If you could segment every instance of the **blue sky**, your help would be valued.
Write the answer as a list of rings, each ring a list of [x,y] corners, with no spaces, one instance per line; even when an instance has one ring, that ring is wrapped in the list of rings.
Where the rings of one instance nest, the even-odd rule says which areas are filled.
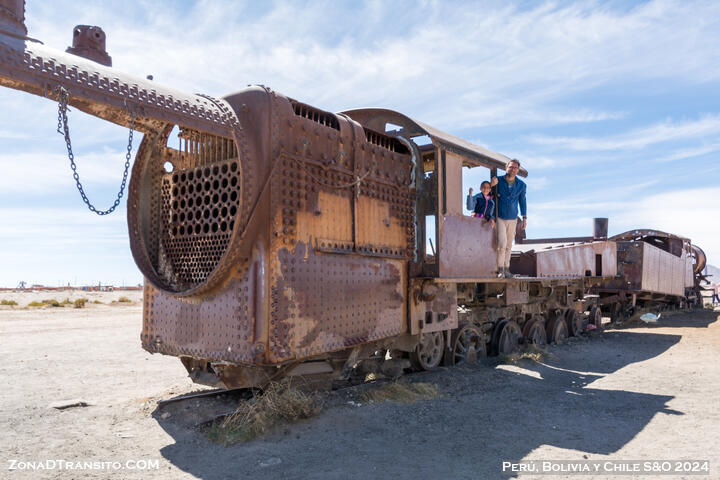
[[[718,213],[720,200],[720,2],[657,1],[645,2],[335,2],[113,2],[85,1],[59,7],[53,2],[28,2],[26,16],[29,34],[58,49],[68,47],[75,24],[99,25],[105,30],[114,67],[137,76],[153,74],[156,82],[187,91],[222,96],[251,84],[264,84],[288,96],[330,111],[371,106],[390,108],[521,161],[528,170],[529,237],[589,235],[595,215],[610,217],[610,234],[636,228],[654,228],[690,237],[707,252],[711,264],[720,264]],[[84,208],[72,178],[62,137],[56,133],[57,105],[49,100],[2,88],[0,126],[0,286],[14,286],[21,280],[49,285],[98,283],[135,284],[143,281],[129,251],[124,202],[115,214],[99,218]],[[113,202],[122,173],[128,131],[73,110],[70,125],[80,174],[91,200],[103,209]],[[488,170],[467,171],[463,186],[477,188]]]

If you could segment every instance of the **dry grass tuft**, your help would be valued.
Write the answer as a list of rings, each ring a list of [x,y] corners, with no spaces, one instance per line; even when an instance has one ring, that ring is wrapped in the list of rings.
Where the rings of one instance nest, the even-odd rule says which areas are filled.
[[[84,308],[88,300],[85,298],[79,298],[74,301],[74,308]]]
[[[17,306],[18,304],[17,302],[13,300],[8,300],[4,299],[0,301],[0,305],[7,306]]]
[[[132,300],[124,296],[121,296],[117,301],[121,303],[132,303]]]
[[[64,306],[73,304],[73,302],[68,298],[67,298],[61,302],[60,301],[60,305]]]
[[[382,387],[364,392],[361,396],[362,400],[366,402],[380,402],[391,401],[401,403],[409,403],[436,398],[440,395],[437,386],[433,384],[420,382],[415,383],[396,382],[384,385]]]
[[[306,393],[291,385],[290,379],[286,379],[280,382],[271,382],[262,393],[255,396],[249,400],[241,403],[235,412],[222,420],[214,422],[208,429],[207,434],[209,439],[225,446],[254,439],[274,427],[284,423],[293,423],[302,419],[310,418],[320,412],[322,408],[322,397],[316,393]]]
[[[497,358],[497,364],[517,364],[524,360],[529,360],[538,363],[542,362],[551,355],[547,350],[531,344],[523,352],[515,352],[508,355],[499,355]]]
[[[30,307],[43,307],[47,306],[58,307],[63,307],[64,305],[54,299],[46,299],[39,302],[37,301],[30,302],[27,306]]]

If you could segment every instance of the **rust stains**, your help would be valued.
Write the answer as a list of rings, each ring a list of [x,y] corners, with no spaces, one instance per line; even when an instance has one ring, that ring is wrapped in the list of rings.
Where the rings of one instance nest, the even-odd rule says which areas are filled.
[[[253,334],[252,306],[253,280],[249,275],[240,281],[234,280],[210,301],[199,303],[190,303],[161,292],[146,284],[144,322],[142,339],[144,350],[178,356],[183,355],[198,358],[210,358],[216,361],[224,361],[239,364],[248,364],[253,362],[252,348]]]
[[[494,247],[495,234],[489,223],[478,218],[459,215],[447,215],[443,219],[439,236],[440,275],[450,277],[472,277],[493,276],[497,268],[497,253]]]
[[[281,273],[273,279],[272,292],[272,312],[270,342],[270,356],[277,360],[289,358],[301,358],[395,335],[405,330],[404,295],[406,280],[402,261],[354,256],[317,253],[303,242],[298,242],[294,250],[282,249],[278,252]]]

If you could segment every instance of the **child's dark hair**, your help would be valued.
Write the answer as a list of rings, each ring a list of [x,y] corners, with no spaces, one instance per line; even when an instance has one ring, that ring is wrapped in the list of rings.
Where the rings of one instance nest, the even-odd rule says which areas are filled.
[[[488,184],[489,187],[491,185],[489,181],[483,181],[480,186],[480,188],[482,188],[484,184]]]

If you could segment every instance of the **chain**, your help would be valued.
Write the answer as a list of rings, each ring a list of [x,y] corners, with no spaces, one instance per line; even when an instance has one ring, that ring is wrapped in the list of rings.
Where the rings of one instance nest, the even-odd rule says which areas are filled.
[[[119,191],[116,199],[111,207],[104,211],[97,210],[90,202],[85,193],[78,174],[71,143],[67,117],[69,94],[65,88],[60,87],[57,91],[59,107],[58,110],[58,125],[57,132],[64,136],[70,162],[70,166],[73,172],[73,178],[75,179],[77,188],[84,202],[88,207],[90,211],[102,216],[112,213],[118,206],[123,196],[127,181],[131,157],[132,145],[136,112],[132,110],[131,115],[129,135],[126,157],[123,175]]]

